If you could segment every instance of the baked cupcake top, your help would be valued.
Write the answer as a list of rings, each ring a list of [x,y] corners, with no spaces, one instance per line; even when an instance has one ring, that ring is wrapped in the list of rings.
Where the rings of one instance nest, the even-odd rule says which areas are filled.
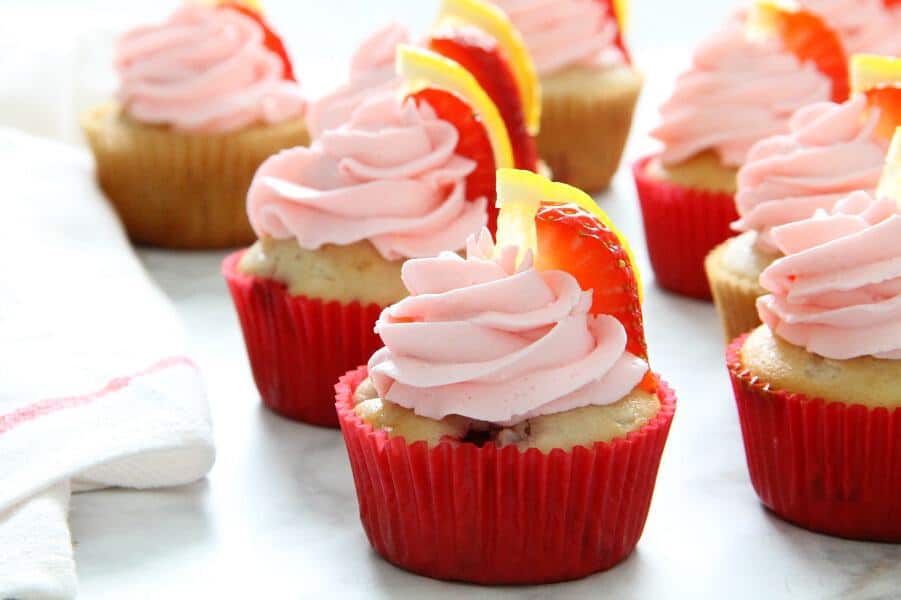
[[[621,37],[619,24],[612,3],[595,0],[491,0],[494,4],[502,8],[523,37],[539,75],[548,76],[572,66],[607,67],[628,63]]]
[[[888,144],[874,134],[881,115],[878,110],[869,111],[866,98],[862,93],[842,104],[827,102],[813,104],[797,111],[789,121],[789,133],[762,140],[751,148],[746,161],[738,173],[738,188],[736,203],[740,219],[733,226],[736,231],[757,231],[756,244],[764,251],[773,252],[777,250],[772,234],[774,227],[812,216],[819,209],[830,210],[837,201],[852,191],[863,190],[874,192],[881,173]]]
[[[466,177],[477,167],[475,162],[454,153],[460,135],[454,125],[437,117],[430,105],[409,100],[400,103],[393,91],[371,98],[358,107],[347,124],[325,132],[309,147],[284,150],[266,160],[259,168],[248,191],[248,214],[256,235],[280,239],[294,237],[302,248],[313,250],[325,244],[344,245],[367,239],[386,260],[432,256],[443,250],[462,250],[468,236],[479,231],[487,222],[486,200],[483,196],[472,201],[466,200]]]
[[[397,89],[400,81],[395,72],[395,54],[397,45],[409,42],[409,33],[406,28],[397,23],[391,23],[374,32],[362,42],[352,57],[350,65],[349,81],[332,92],[310,103],[307,118],[308,126],[313,137],[318,137],[323,131],[337,127],[349,120],[355,108],[360,105],[365,98],[385,91]]]
[[[772,235],[775,244],[786,256],[773,263],[761,276],[760,284],[771,293],[758,299],[758,311],[762,320],[777,336],[790,343],[827,358],[842,360],[865,356],[888,359],[901,359],[901,221],[896,201],[887,199],[875,200],[870,194],[857,191],[840,200],[830,214],[821,210],[811,218],[773,228]]]
[[[650,134],[664,144],[661,159],[665,165],[676,164],[706,150],[714,150],[724,166],[737,167],[744,163],[750,147],[761,139],[786,132],[791,115],[802,106],[831,99],[840,101],[846,98],[847,71],[833,78],[826,74],[824,65],[845,67],[846,58],[836,37],[818,18],[801,13],[779,13],[778,9],[769,8],[737,11],[695,50],[690,69],[677,78],[672,96],[660,109],[661,123]],[[783,18],[794,19],[794,14],[803,14],[804,20],[792,20],[792,27],[802,31],[812,48],[800,48],[795,45],[796,37],[784,40],[787,28],[774,27],[769,20],[764,27],[756,25],[759,20],[757,10],[778,22]],[[817,59],[800,58],[813,54],[816,50]]]
[[[242,5],[225,4],[213,6],[189,4],[180,8],[163,24],[140,27],[121,36],[116,45],[116,66],[121,81],[117,96],[129,116],[144,123],[166,125],[182,131],[212,133],[233,131],[259,123],[271,124],[302,116],[305,108],[304,101],[281,42],[256,13]]]
[[[406,262],[401,276],[411,296],[384,310],[375,327],[386,346],[374,354],[369,363],[369,372],[380,397],[434,420],[453,414],[506,426],[532,417],[556,413],[590,405],[606,405],[618,401],[640,383],[649,369],[646,362],[626,350],[627,334],[621,322],[611,315],[588,315],[592,304],[592,290],[582,290],[573,275],[560,270],[537,271],[529,253],[517,267],[518,246],[496,248],[487,230],[478,237],[468,240],[466,260],[452,253]]]
[[[863,52],[887,55],[901,56],[901,5],[891,5],[885,0],[802,0],[802,4],[818,14],[839,31],[848,52],[853,53]]]

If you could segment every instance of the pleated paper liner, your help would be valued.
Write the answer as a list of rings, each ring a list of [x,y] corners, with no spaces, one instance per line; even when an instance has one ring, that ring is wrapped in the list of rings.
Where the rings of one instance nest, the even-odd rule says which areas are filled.
[[[751,480],[762,502],[782,518],[810,530],[852,539],[901,543],[901,409],[872,408],[822,400],[771,388],[745,371],[741,364],[739,352],[748,335],[744,335],[736,339],[727,349],[727,362],[737,404]]]
[[[648,156],[637,161],[632,167],[642,211],[649,257],[658,283],[666,289],[687,296],[708,300],[712,298],[704,267],[704,259],[713,248],[735,234],[729,224],[738,219],[733,194],[689,188],[649,176],[647,166],[654,156]]]
[[[640,538],[649,509],[659,463],[675,409],[675,394],[661,381],[660,386],[661,411],[642,428],[612,442],[544,454],[535,448],[524,452],[512,446],[501,448],[489,443],[481,447],[471,443],[443,442],[430,449],[424,441],[408,445],[401,437],[389,438],[384,430],[374,430],[353,412],[352,393],[368,373],[365,366],[344,375],[336,387],[337,408],[354,478],[363,526],[373,547],[382,557],[402,568],[434,578],[489,584],[534,584],[576,579],[614,566],[630,555]]]
[[[82,120],[82,128],[95,157],[99,184],[120,216],[131,239],[137,243],[170,248],[195,249],[233,247],[251,243],[256,239],[246,216],[246,193],[256,169],[266,158],[282,149],[310,143],[303,118],[274,125],[261,125],[226,134],[192,134],[176,132],[166,127],[141,124],[125,116],[116,104],[109,103],[87,113]]]
[[[729,271],[723,264],[722,257],[723,249],[728,242],[724,242],[712,250],[705,260],[705,269],[715,305],[721,321],[727,343],[761,324],[756,305],[757,298],[768,293],[757,282],[748,278],[743,278]]]
[[[334,385],[347,370],[367,361],[383,343],[372,329],[383,307],[373,304],[328,302],[289,294],[284,284],[275,280],[242,274],[237,267],[244,250],[230,254],[224,261],[222,269],[240,320],[248,356],[258,390],[265,405],[276,413],[292,419],[322,426],[337,427],[338,423],[334,402]]]
[[[608,187],[618,167],[630,131],[634,109],[641,91],[640,78],[637,83],[618,92],[592,96],[590,91],[573,94],[545,94],[542,100],[541,126],[537,141],[540,156],[548,164],[555,179],[577,187],[589,193],[599,192]]]

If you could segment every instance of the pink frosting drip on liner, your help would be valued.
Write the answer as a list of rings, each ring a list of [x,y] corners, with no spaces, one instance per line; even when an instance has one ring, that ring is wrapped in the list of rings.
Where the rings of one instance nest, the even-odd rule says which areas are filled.
[[[349,244],[368,239],[383,257],[389,260],[436,255],[440,251],[462,249],[468,236],[480,230],[487,222],[487,199],[480,198],[473,202],[465,200],[465,178],[475,167],[473,161],[454,154],[459,134],[453,125],[438,118],[428,105],[417,106],[412,100],[401,104],[391,92],[369,100],[357,109],[349,122],[336,130],[327,131],[310,147],[285,150],[266,160],[257,171],[248,194],[248,216],[257,235],[283,239],[295,237],[302,248],[317,249],[324,244]]]
[[[810,217],[819,209],[830,210],[844,195],[857,190],[874,191],[881,175],[887,146],[874,135],[879,118],[878,109],[869,113],[865,96],[859,95],[842,104],[829,102],[817,103],[798,110],[789,121],[789,133],[759,141],[750,151],[746,163],[738,173],[738,190],[736,204],[741,218],[732,225],[736,231],[758,231],[757,242],[762,249],[772,252],[776,251],[771,232],[774,227]]]
[[[773,332],[789,342],[825,357],[842,360],[867,355],[888,359],[901,359],[901,216],[894,201],[886,199],[876,201],[865,192],[854,192],[838,203],[831,214],[821,211],[811,218],[775,228],[773,232],[775,243],[786,256],[772,264],[761,276],[760,282],[771,294],[758,299],[758,310],[762,320]]]
[[[281,58],[264,46],[264,31],[254,20],[234,10],[188,4],[179,9],[164,24],[138,28],[123,35],[117,43],[116,65],[120,76],[119,99],[129,114],[139,121],[156,124],[167,124],[184,131],[218,133],[235,130],[258,123],[272,124],[303,116],[305,105],[298,84],[283,79]]]
[[[395,57],[397,44],[409,43],[409,33],[405,27],[396,23],[390,23],[373,33],[361,43],[352,58],[350,66],[349,81],[332,92],[311,103],[307,114],[308,126],[313,137],[319,137],[324,131],[336,128],[349,120],[355,110],[367,97],[398,89],[400,81],[395,72]]]
[[[497,252],[486,229],[478,239],[469,239],[466,259],[452,253],[405,262],[402,275],[411,296],[384,310],[375,328],[386,345],[372,356],[368,370],[381,397],[435,420],[452,414],[508,426],[529,418],[586,406],[610,404],[620,400],[639,384],[649,368],[646,362],[626,351],[626,331],[618,320],[609,315],[589,316],[593,292],[581,290],[575,278],[563,271],[538,271],[532,268],[531,254],[516,268],[517,247],[504,247]]]
[[[661,124],[650,134],[663,143],[662,161],[668,165],[678,163],[706,150],[714,149],[725,165],[735,167],[742,165],[751,146],[761,139],[786,132],[790,116],[799,108],[812,103],[828,100],[831,96],[832,82],[811,63],[802,64],[775,39],[750,39],[746,33],[743,12],[738,12],[698,47],[694,54],[691,68],[677,78],[673,95],[661,108]]]
[[[491,0],[505,11],[513,24],[521,34],[533,60],[536,70],[541,77],[575,65],[582,65],[603,67],[624,64],[626,59],[616,44],[618,26],[615,15],[609,12],[605,4],[597,0]]]

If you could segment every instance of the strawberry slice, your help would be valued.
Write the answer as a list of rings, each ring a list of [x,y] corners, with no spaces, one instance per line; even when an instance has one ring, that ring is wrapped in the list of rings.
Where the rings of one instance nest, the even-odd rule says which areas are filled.
[[[498,108],[507,130],[513,150],[514,164],[517,168],[536,171],[538,164],[538,155],[535,141],[528,131],[521,97],[513,70],[493,37],[476,27],[464,25],[441,26],[431,34],[428,48],[458,63],[472,74]]]
[[[883,2],[884,6],[888,9],[890,9],[897,6],[901,6],[901,0],[883,0]]]
[[[875,88],[865,92],[870,106],[879,108],[880,112],[880,121],[876,131],[877,135],[885,139],[890,139],[895,132],[896,128],[901,127],[901,88],[895,87],[887,87],[883,88]]]
[[[891,139],[897,127],[901,126],[901,58],[868,54],[854,54],[850,61],[850,78],[853,93],[865,93],[869,107],[877,108],[880,112],[880,120],[877,126],[876,134],[886,140]]]
[[[217,6],[220,8],[237,11],[246,16],[251,18],[260,25],[264,33],[264,45],[279,57],[283,66],[282,78],[286,80],[296,81],[292,65],[281,37],[275,33],[264,18],[261,13],[239,2],[222,2]]]
[[[757,3],[752,13],[751,24],[777,36],[782,40],[784,47],[803,63],[810,61],[814,63],[817,69],[832,81],[832,101],[843,102],[848,98],[850,91],[848,60],[844,47],[837,32],[831,28],[817,15],[801,8],[788,7],[773,0],[764,0]]]
[[[434,88],[425,88],[411,95],[417,103],[426,102],[436,113],[439,118],[449,122],[457,129],[459,136],[455,153],[472,160],[476,162],[476,168],[466,179],[466,198],[471,201],[483,196],[487,198],[488,224],[490,232],[495,233],[498,210],[495,205],[496,192],[495,187],[495,164],[492,147],[487,131],[481,121],[468,104],[456,95],[448,91]]]
[[[592,214],[573,204],[542,204],[536,215],[536,233],[538,246],[535,267],[540,270],[559,269],[570,273],[577,279],[583,290],[593,289],[592,314],[607,314],[615,317],[623,324],[628,337],[627,350],[635,355],[647,359],[647,353],[638,285],[629,255],[616,234]]]
[[[627,350],[636,356],[647,359],[647,352],[641,307],[641,286],[639,276],[627,242],[607,216],[587,194],[571,186],[551,181],[538,174],[516,169],[499,169],[496,175],[498,199],[500,207],[497,242],[501,246],[518,246],[521,252],[534,250],[535,268],[542,270],[562,270],[574,276],[583,290],[591,289],[594,296],[590,314],[614,316],[623,326],[627,336]],[[656,389],[656,378],[649,370],[640,386],[652,394]]]
[[[625,11],[622,6],[616,6],[622,3],[613,0],[595,0],[607,9],[607,13],[615,17],[617,24],[616,36],[614,42],[616,46],[620,49],[625,59],[627,64],[632,64],[631,56],[627,47],[626,47],[622,33],[624,19],[624,15],[620,14]]]

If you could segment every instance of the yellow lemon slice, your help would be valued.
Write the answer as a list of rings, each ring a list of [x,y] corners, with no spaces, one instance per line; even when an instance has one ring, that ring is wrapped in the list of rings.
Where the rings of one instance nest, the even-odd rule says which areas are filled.
[[[496,168],[513,167],[513,151],[504,122],[495,104],[470,73],[457,63],[431,51],[406,45],[400,45],[397,50],[396,59],[396,71],[405,82],[403,94],[412,94],[427,88],[436,88],[454,93],[466,102],[479,117],[487,132],[491,145]]]
[[[619,28],[621,33],[624,34],[627,30],[629,24],[630,10],[630,5],[628,0],[612,0],[612,5]]]
[[[264,12],[262,3],[258,0],[188,0],[187,3],[192,4],[199,4],[209,6],[216,6],[224,4],[232,4],[239,5],[252,10],[260,14]]]
[[[588,194],[577,188],[560,182],[554,182],[539,174],[524,170],[514,169],[499,169],[496,174],[497,204],[499,210],[497,233],[497,246],[518,245],[523,253],[527,249],[535,253],[537,249],[537,238],[535,218],[541,204],[574,204],[593,215],[616,236],[628,255],[635,277],[640,299],[644,299],[640,275],[634,255],[625,237],[613,223],[609,217],[594,201]]]
[[[516,81],[528,130],[531,135],[536,135],[539,131],[541,111],[541,94],[540,85],[535,68],[530,55],[519,31],[515,28],[501,9],[481,0],[443,0],[436,26],[461,23],[478,27],[495,39],[509,62]]]
[[[868,54],[854,54],[850,60],[850,76],[853,93],[858,93],[885,87],[896,87],[901,85],[901,58]]]

